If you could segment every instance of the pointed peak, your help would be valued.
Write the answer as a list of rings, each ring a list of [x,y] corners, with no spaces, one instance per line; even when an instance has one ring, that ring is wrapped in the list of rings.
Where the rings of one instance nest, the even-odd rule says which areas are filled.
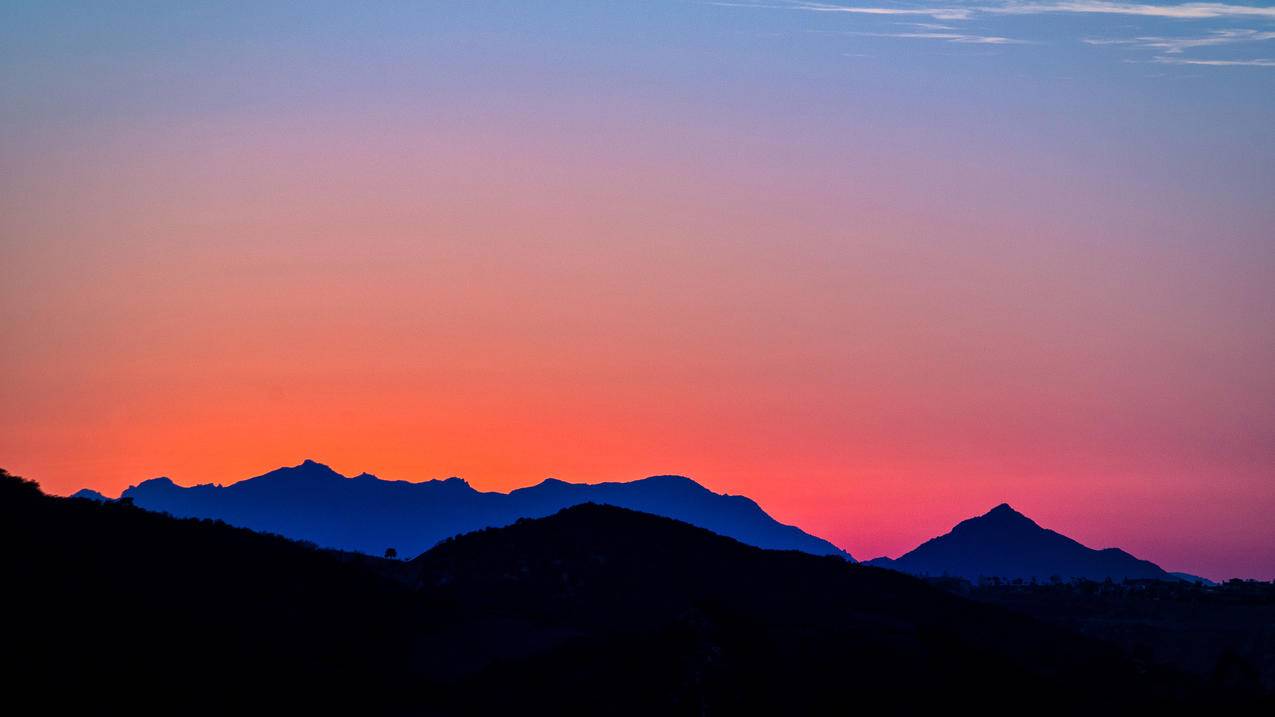
[[[306,459],[300,464],[295,466],[278,468],[274,473],[319,474],[331,474],[340,475],[328,465],[311,459]]]
[[[1031,527],[1039,527],[1036,523],[1025,515],[1012,508],[1008,503],[1001,503],[981,516],[964,521],[966,523],[984,525]]]
[[[336,478],[344,480],[346,478],[328,466],[308,458],[300,464],[293,466],[284,466],[242,482],[241,483],[305,480],[319,480]]]

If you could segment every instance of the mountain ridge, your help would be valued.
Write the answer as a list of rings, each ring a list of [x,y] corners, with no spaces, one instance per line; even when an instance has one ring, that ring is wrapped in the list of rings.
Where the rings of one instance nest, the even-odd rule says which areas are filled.
[[[544,517],[569,506],[589,502],[608,504],[678,519],[758,547],[793,550],[854,560],[849,553],[827,541],[775,520],[749,497],[716,493],[685,476],[657,475],[626,482],[572,483],[552,478],[504,493],[480,491],[458,477],[418,482],[384,480],[366,472],[350,478],[317,461],[307,459],[295,466],[286,466],[227,485],[209,483],[183,487],[166,477],[149,479],[125,489],[120,496],[141,507],[183,517],[214,518],[236,525],[313,542],[319,545],[377,555],[390,548],[407,558],[419,554],[443,539],[474,530],[511,524],[521,518]]]
[[[9,544],[27,547],[0,553],[5,574],[22,586],[22,616],[5,636],[20,659],[11,668],[12,683],[63,712],[99,704],[103,694],[124,689],[132,710],[160,714],[189,699],[227,711],[349,710],[365,714],[499,714],[552,711],[556,714],[820,714],[866,708],[891,713],[929,711],[993,697],[982,711],[1006,714],[1045,695],[1067,710],[1215,704],[1229,695],[1242,707],[1249,695],[1173,667],[1142,664],[1111,645],[1006,609],[967,600],[907,576],[798,552],[762,550],[679,521],[611,506],[583,505],[450,539],[410,562],[338,553],[208,520],[183,520],[126,504],[54,498],[0,472],[0,529]]]

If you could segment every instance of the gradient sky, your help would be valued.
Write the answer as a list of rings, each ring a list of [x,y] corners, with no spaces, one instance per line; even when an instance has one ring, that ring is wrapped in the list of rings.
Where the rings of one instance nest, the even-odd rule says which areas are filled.
[[[87,485],[110,493],[159,474],[184,484],[233,481],[312,456],[344,472],[413,480],[460,475],[480,489],[505,490],[553,476],[582,483],[681,472],[720,492],[749,494],[778,518],[830,539],[861,558],[897,554],[1002,501],[1093,547],[1119,546],[1168,568],[1214,577],[1275,578],[1275,21],[1271,3],[972,2],[840,5],[790,2],[77,3],[4,1],[0,18],[0,465],[62,494]]]

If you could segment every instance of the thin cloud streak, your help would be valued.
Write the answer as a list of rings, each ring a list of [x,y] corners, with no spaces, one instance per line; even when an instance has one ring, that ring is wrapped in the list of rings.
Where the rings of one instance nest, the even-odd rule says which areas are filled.
[[[733,3],[727,0],[713,3],[721,5],[871,16],[908,16],[941,21],[968,21],[976,16],[989,17],[1024,16],[1066,13],[1128,16],[1177,20],[1202,20],[1228,18],[1254,21],[1275,20],[1275,6],[1264,7],[1217,2],[1193,2],[1164,5],[1106,0],[1061,0],[1042,2],[1013,0],[992,4],[929,7],[911,6],[848,5],[800,0],[783,4],[763,4]],[[1160,52],[1166,56],[1179,55],[1191,49],[1274,40],[1275,32],[1255,29],[1230,29],[1215,31],[1205,36],[1185,37],[1143,36],[1128,38],[1081,38],[1081,42],[1095,46],[1123,46]],[[910,39],[929,39],[955,43],[993,45],[1034,44],[1030,41],[995,35],[960,32],[957,28],[932,22],[907,22],[923,32],[859,32],[851,34]],[[1205,59],[1161,64],[1190,64],[1204,66],[1268,66],[1269,59],[1210,60]]]
[[[853,34],[864,36],[913,39],[928,39],[965,44],[985,44],[989,45],[1030,44],[1026,41],[997,36],[988,36],[954,33],[932,32],[892,33],[881,33],[861,32]]]
[[[1268,67],[1275,68],[1275,59],[1268,59],[1264,58],[1241,60],[1212,60],[1162,56],[1157,56],[1151,61],[1157,64],[1206,66],[1221,67]]]
[[[739,2],[730,2],[726,0],[713,0],[707,4],[715,6],[760,9],[798,10],[811,12],[887,16],[903,16],[926,17],[938,20],[965,20],[970,18],[975,9],[957,8],[903,8],[868,6],[847,6],[823,3],[797,2],[778,4]]]
[[[1081,40],[1087,44],[1100,46],[1120,45],[1161,51],[1170,54],[1179,54],[1188,49],[1243,43],[1275,40],[1275,32],[1250,30],[1220,30],[1203,37],[1140,37],[1124,39],[1086,38]]]
[[[940,20],[967,20],[976,14],[1008,15],[1071,14],[1100,14],[1179,19],[1209,19],[1235,17],[1275,19],[1275,7],[1264,7],[1223,3],[1210,3],[1198,2],[1168,5],[1116,2],[1105,0],[1068,0],[1061,2],[1007,2],[1002,4],[955,7],[948,6],[931,8],[841,5],[828,3],[797,2],[786,5],[760,5],[733,4],[739,6],[783,8],[814,12],[874,15],[928,16]]]
[[[938,20],[965,20],[970,18],[977,8],[955,8],[951,7],[929,8],[903,8],[872,6],[848,6],[820,3],[799,2],[787,6],[788,8],[813,12],[892,16],[915,16],[928,17]]]
[[[1105,0],[1074,0],[1066,2],[1034,3],[1008,3],[1002,6],[989,6],[977,8],[979,12],[994,14],[1023,15],[1065,13],[1094,14],[1107,14],[1180,19],[1206,19],[1230,17],[1246,17],[1275,19],[1275,7],[1262,7],[1221,3],[1188,3],[1173,5],[1157,5],[1133,3],[1109,2]]]

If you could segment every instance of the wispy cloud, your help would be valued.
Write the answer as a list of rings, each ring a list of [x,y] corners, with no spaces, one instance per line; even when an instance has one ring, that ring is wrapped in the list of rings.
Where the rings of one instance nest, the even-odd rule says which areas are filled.
[[[1275,32],[1240,29],[1216,31],[1208,35],[1200,37],[1146,37],[1124,38],[1084,38],[1083,42],[1093,45],[1121,45],[1161,51],[1171,54],[1179,54],[1186,50],[1195,48],[1275,40]]]
[[[745,0],[720,0],[714,4],[746,7],[784,9],[818,13],[894,17],[901,21],[914,17],[916,21],[898,23],[914,26],[917,32],[858,32],[852,34],[909,39],[924,39],[954,43],[988,45],[1033,44],[1029,41],[989,33],[962,31],[969,26],[945,24],[979,20],[989,21],[999,17],[1057,14],[1083,14],[1153,18],[1184,21],[1222,19],[1262,23],[1275,20],[1275,6],[1260,6],[1221,2],[1195,2],[1160,4],[1106,0],[976,0],[967,4],[947,0],[948,4],[929,6],[922,4],[845,4],[807,0],[771,0],[767,3],[750,3]],[[1178,57],[1193,49],[1275,40],[1275,31],[1251,29],[1218,30],[1204,35],[1176,37],[1169,36],[1103,37],[1080,38],[1082,42],[1092,45],[1119,45],[1160,53],[1153,62],[1179,65],[1268,67],[1273,61],[1268,59],[1186,59]]]
[[[853,6],[810,2],[795,2],[786,6],[792,9],[815,12],[889,16],[913,16],[928,17],[938,20],[967,20],[978,10],[975,8],[947,7],[924,8],[920,7]]]
[[[1227,60],[1207,59],[1194,59],[1175,56],[1157,56],[1151,61],[1158,64],[1227,67],[1268,67],[1275,68],[1275,59],[1268,59],[1264,58],[1256,59]]]
[[[968,20],[976,10],[972,8],[963,8],[941,7],[935,8],[871,6],[854,6],[825,3],[798,1],[773,3],[721,0],[710,0],[709,4],[718,6],[763,9],[777,9],[858,15],[927,17],[938,20]]]
[[[1237,17],[1266,18],[1275,19],[1275,7],[1264,7],[1223,3],[1209,3],[1199,2],[1161,5],[1136,3],[1112,2],[1105,0],[1071,0],[1060,2],[1009,2],[1002,5],[993,5],[976,8],[980,12],[994,14],[1011,14],[1018,15],[1064,13],[1106,14],[1183,19],[1203,19]]]
[[[1275,6],[1267,7],[1226,3],[1198,2],[1175,4],[1157,4],[1118,2],[1107,0],[1063,0],[1048,2],[1023,2],[1011,0],[1007,2],[976,5],[927,7],[882,5],[845,5],[830,3],[795,1],[786,4],[756,5],[749,6],[784,8],[814,12],[871,15],[924,16],[940,20],[966,20],[978,14],[1001,15],[1028,15],[1065,13],[1080,14],[1100,14],[1185,19],[1237,18],[1241,17],[1275,19]],[[723,3],[716,3],[745,6],[747,3]]]
[[[885,37],[911,39],[926,39],[965,44],[1004,45],[1011,44],[1030,44],[1025,41],[1006,37],[944,32],[917,32],[883,33],[862,32],[853,34],[866,36]]]

